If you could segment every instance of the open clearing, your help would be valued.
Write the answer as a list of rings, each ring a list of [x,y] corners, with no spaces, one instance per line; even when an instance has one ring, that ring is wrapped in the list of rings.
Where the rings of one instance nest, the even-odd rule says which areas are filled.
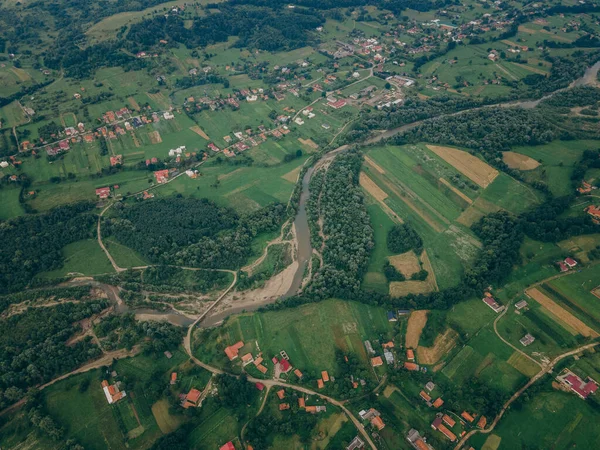
[[[501,438],[497,435],[491,434],[486,440],[483,446],[482,445],[482,450],[495,450],[499,447],[501,442]]]
[[[170,433],[174,431],[179,427],[181,423],[180,416],[173,416],[169,414],[169,403],[167,398],[163,398],[152,405],[152,413],[161,431],[165,434]]]
[[[437,291],[438,287],[433,268],[425,250],[424,250],[420,258],[423,265],[423,269],[429,273],[425,281],[417,281],[409,280],[401,282],[391,282],[390,285],[389,292],[392,297],[401,297],[411,293],[416,294],[427,293]]]
[[[585,324],[579,319],[563,308],[543,293],[534,288],[526,290],[526,294],[532,298],[557,317],[568,325],[576,330],[585,337],[591,337],[595,338],[599,336],[597,332]]]
[[[508,151],[503,153],[503,160],[507,165],[510,169],[527,170],[532,170],[538,167],[540,164],[539,162],[528,156],[514,152]]]
[[[140,107],[135,98],[130,96],[129,98],[128,96],[128,101],[132,108],[137,111],[140,111]]]
[[[390,264],[394,266],[398,271],[408,279],[415,273],[419,272],[421,268],[418,258],[412,249],[411,251],[398,255],[388,257]]]
[[[423,347],[421,346],[417,347],[417,354],[419,363],[424,364],[431,365],[435,364],[455,346],[458,335],[458,333],[449,327],[444,333],[437,336],[432,347]]]
[[[499,211],[501,208],[494,204],[488,201],[481,198],[477,198],[468,208],[463,211],[456,221],[461,224],[469,227],[480,219],[484,216],[490,213]]]
[[[302,166],[298,166],[298,167],[285,174],[281,176],[283,179],[292,183],[296,183],[299,174],[302,169]]]
[[[428,310],[419,310],[417,311],[413,311],[410,316],[407,327],[405,342],[406,348],[417,348],[423,328],[426,325],[427,319]]]
[[[427,148],[451,165],[464,175],[480,186],[485,188],[498,176],[499,172],[478,158],[467,152],[453,148],[433,145],[427,145]]]
[[[149,132],[148,135],[150,139],[152,144],[155,144],[163,142],[159,132],[160,131],[154,130],[156,131]]]
[[[472,204],[473,202],[468,196],[455,187],[449,182],[445,179],[443,178],[439,178],[439,181],[462,199],[469,204]]]
[[[202,137],[202,138],[206,140],[210,140],[209,136],[198,126],[196,125],[191,127],[190,126],[190,130]]]

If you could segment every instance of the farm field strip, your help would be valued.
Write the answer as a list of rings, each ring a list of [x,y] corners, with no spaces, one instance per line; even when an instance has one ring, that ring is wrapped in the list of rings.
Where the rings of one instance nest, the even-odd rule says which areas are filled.
[[[483,161],[467,152],[453,148],[433,145],[427,145],[427,148],[450,164],[467,177],[480,186],[484,188],[488,186],[498,176],[499,172]]]

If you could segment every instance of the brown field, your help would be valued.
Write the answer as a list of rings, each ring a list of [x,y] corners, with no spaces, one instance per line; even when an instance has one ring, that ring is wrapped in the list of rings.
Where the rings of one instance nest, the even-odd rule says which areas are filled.
[[[19,68],[13,67],[9,69],[17,76],[20,81],[27,81],[31,80],[31,76],[24,70]]]
[[[401,297],[410,294],[423,294],[439,290],[438,289],[435,274],[427,255],[426,251],[423,251],[420,258],[424,269],[428,271],[429,275],[425,281],[415,281],[411,280],[400,282],[390,282],[389,288],[389,292],[392,297]]]
[[[359,178],[360,185],[378,202],[384,212],[393,220],[399,223],[403,223],[403,220],[383,201],[388,197],[387,193],[380,188],[377,184],[363,172],[361,170]]]
[[[503,153],[503,160],[509,168],[513,169],[524,170],[532,170],[538,167],[540,164],[539,162],[525,155],[509,151]]]
[[[181,423],[180,416],[171,416],[168,411],[169,409],[169,403],[167,399],[161,399],[152,405],[151,410],[161,431],[166,434],[174,431],[178,428]]]
[[[369,157],[367,156],[364,157],[365,162],[371,166],[381,174],[385,174],[385,170],[379,166],[376,162]]]
[[[444,333],[437,336],[432,347],[423,347],[421,346],[417,347],[417,354],[419,363],[424,364],[431,365],[435,364],[455,346],[458,335],[458,333],[449,327]]]
[[[412,312],[410,316],[408,321],[406,335],[405,340],[405,344],[406,348],[412,348],[414,349],[418,347],[418,343],[423,329],[426,324],[428,311],[426,310],[418,310]]]
[[[155,94],[153,94],[147,93],[147,95],[151,100],[155,102],[161,107],[165,109],[167,109],[170,105],[170,103],[169,99],[164,96],[160,91],[159,93]]]
[[[156,131],[148,132],[148,135],[150,139],[152,144],[155,144],[163,142],[159,132],[160,131],[154,130]]]
[[[398,255],[387,257],[391,265],[392,265],[408,279],[415,273],[419,272],[420,268],[420,264],[418,258],[415,253],[411,249],[411,251]]]
[[[128,99],[127,99],[130,105],[134,110],[139,111],[140,111],[140,107],[134,97],[128,97]]]
[[[478,158],[467,152],[453,148],[433,145],[427,145],[427,148],[450,164],[464,175],[482,187],[486,187],[498,176],[499,172]]]
[[[311,139],[306,139],[298,138],[298,141],[304,145],[305,145],[313,149],[317,149],[320,147]]]
[[[191,127],[190,126],[190,130],[202,137],[202,138],[206,140],[210,140],[209,136],[198,126],[196,125]]]
[[[579,319],[565,309],[536,288],[526,290],[526,294],[535,300],[541,305],[561,320],[584,336],[596,338],[596,337],[600,336],[597,332],[588,326]]]
[[[509,40],[505,39],[500,41],[501,42],[512,47],[520,47],[520,45],[519,44]]]
[[[491,434],[486,440],[484,444],[481,448],[481,450],[496,450],[499,448],[501,441],[501,437],[497,436],[498,435]]]
[[[531,377],[538,373],[538,371],[541,369],[527,358],[527,357],[516,351],[515,351],[507,361],[509,365],[510,365],[517,370],[527,377]]]
[[[298,179],[298,176],[301,170],[302,170],[302,166],[298,166],[298,167],[283,175],[280,177],[292,183],[296,183]]]
[[[468,196],[458,189],[445,179],[443,178],[439,178],[439,181],[462,199],[469,204],[473,204],[473,200],[468,197]]]
[[[591,291],[592,294],[597,297],[600,298],[600,286],[597,287]]]

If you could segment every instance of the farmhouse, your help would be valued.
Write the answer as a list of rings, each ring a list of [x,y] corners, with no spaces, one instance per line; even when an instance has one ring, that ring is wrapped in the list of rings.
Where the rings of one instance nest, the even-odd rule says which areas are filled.
[[[292,367],[288,360],[283,358],[280,358],[279,363],[281,372],[284,373],[288,373],[291,369],[292,371]]]
[[[97,188],[95,191],[96,195],[99,196],[100,199],[105,199],[109,197],[110,193],[110,187],[105,187],[101,188]]]
[[[487,424],[487,420],[485,416],[481,416],[477,424],[477,427],[481,429],[485,428],[486,424]]]
[[[392,311],[388,311],[387,314],[387,318],[389,322],[396,322],[397,320],[397,315]]]
[[[414,355],[414,351],[411,349],[407,349],[406,356],[408,361],[414,361],[415,359]]]
[[[253,357],[251,353],[244,354],[241,358],[243,366],[245,366],[253,362],[254,361]]]
[[[385,349],[394,348],[394,342],[392,341],[388,341],[390,342],[383,343],[382,346]]]
[[[436,417],[436,419],[432,422],[431,426],[434,430],[438,430],[452,442],[456,441],[456,435],[449,430],[442,422],[442,418],[440,417]]]
[[[172,372],[171,375],[170,384],[172,385],[176,384],[177,380],[177,372]]]
[[[407,435],[407,439],[412,446],[414,448],[418,450],[432,450],[433,448],[425,442],[424,438],[420,436],[419,432],[415,429],[411,429]]]
[[[346,450],[356,450],[364,448],[365,444],[359,437],[360,436],[356,436],[350,443],[346,448]]]
[[[420,394],[420,396],[424,401],[429,402],[431,401],[431,396],[428,395],[425,391],[421,391]]]
[[[528,346],[529,345],[535,341],[535,337],[528,333],[520,339],[520,343],[524,346]]]
[[[107,380],[103,380],[101,384],[108,403],[111,404],[118,402],[122,398],[126,397],[126,391],[119,391],[119,382],[110,386]]]
[[[302,378],[303,376],[302,372],[298,369],[296,369],[295,368],[294,373],[298,378]]]
[[[280,400],[281,400],[285,397],[285,393],[284,389],[280,389],[280,390],[276,392],[277,395]]]
[[[224,351],[229,359],[231,361],[237,358],[238,356],[239,351],[244,345],[243,341],[238,341],[238,342],[234,344],[231,346],[226,347]]]
[[[573,268],[577,265],[577,261],[569,257],[567,257],[564,261],[564,262],[569,268]]]
[[[442,418],[443,422],[447,424],[448,426],[453,427],[456,423],[456,421],[446,414],[444,414]]]
[[[324,383],[322,379],[318,379],[317,382],[318,389],[322,389],[324,387]]]
[[[371,363],[373,367],[377,367],[383,365],[383,361],[381,357],[379,356],[371,358]]]
[[[300,409],[305,408],[305,399],[303,397],[299,397],[301,398],[298,398],[298,405]]]
[[[376,428],[379,431],[385,428],[385,424],[379,415],[378,417],[373,417],[370,421],[371,425]]]
[[[528,304],[526,300],[521,300],[515,304],[515,308],[518,310],[520,310],[528,306]]]
[[[587,207],[586,206],[585,210],[593,219],[595,223],[600,223],[600,207],[593,205],[591,205]]]
[[[222,446],[221,446],[219,450],[236,450],[234,444],[230,441],[228,442]]]
[[[290,409],[290,405],[287,403],[283,403],[279,405],[279,410],[281,411]]]
[[[391,351],[389,351],[386,347],[384,350],[384,356],[386,360],[387,364],[393,364],[394,362],[394,357]]]
[[[410,371],[418,371],[419,369],[419,365],[411,362],[405,362],[404,364],[404,368]]]
[[[442,397],[438,397],[433,403],[433,407],[436,408],[437,408],[441,407],[444,403],[444,401],[440,398]]]
[[[330,381],[329,380],[329,376],[327,371],[322,371],[321,373],[323,381],[326,382]]]
[[[255,382],[255,387],[260,391],[264,390],[265,386],[265,385],[259,382],[257,382],[256,384]]]
[[[193,387],[188,393],[185,397],[182,406],[186,409],[190,407],[197,407],[201,396],[201,392]]]
[[[482,300],[486,305],[490,307],[493,311],[497,313],[503,310],[504,308],[503,306],[498,304],[494,298],[488,293],[486,293],[486,295]]]
[[[347,104],[345,100],[344,99],[340,99],[332,102],[330,100],[327,105],[335,109],[339,109],[343,107]]]
[[[166,183],[168,180],[169,175],[169,171],[166,169],[162,170],[156,171],[154,173],[157,183],[162,184]]]
[[[465,411],[464,410],[461,414],[461,417],[468,421],[470,423],[471,423],[475,420],[473,416],[467,412]]]
[[[557,377],[557,381],[561,382],[565,386],[569,388],[574,393],[584,400],[586,400],[588,396],[595,393],[598,389],[598,384],[591,378],[589,376],[586,382],[572,372],[566,369],[562,374]]]
[[[567,272],[569,269],[565,263],[561,261],[557,263],[560,269],[560,272]]]

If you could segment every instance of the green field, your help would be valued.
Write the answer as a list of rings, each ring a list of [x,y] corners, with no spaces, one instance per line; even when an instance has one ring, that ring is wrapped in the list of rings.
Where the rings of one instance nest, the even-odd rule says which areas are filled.
[[[548,284],[568,299],[572,304],[577,306],[585,315],[595,319],[595,322],[600,322],[600,298],[592,294],[591,291],[600,285],[600,265],[595,265],[573,274],[552,281]]]
[[[328,300],[315,304],[310,304],[291,309],[264,313],[244,314],[230,318],[223,327],[214,331],[209,335],[197,335],[194,345],[195,353],[201,359],[223,366],[227,361],[223,348],[240,340],[254,347],[253,342],[257,341],[266,361],[284,349],[289,356],[291,363],[312,378],[323,370],[327,370],[334,375],[337,371],[335,349],[356,353],[365,363],[368,359],[362,342],[366,339],[377,339],[381,335],[390,337],[392,327],[386,318],[386,310],[358,303],[335,300]]]
[[[104,244],[119,267],[138,267],[148,265],[149,263],[146,259],[135,251],[119,243],[112,239],[108,238],[109,239],[103,239]]]
[[[388,282],[382,272],[383,267],[387,257],[392,255],[387,246],[387,234],[394,224],[394,223],[375,201],[368,195],[364,197],[370,203],[367,207],[374,233],[375,246],[372,251],[368,268],[363,281],[363,287],[367,289],[371,289],[385,293],[389,291]]]
[[[87,239],[89,240],[80,241],[69,244],[63,249],[65,260],[62,268],[53,271],[40,274],[41,277],[54,278],[65,276],[72,273],[76,273],[86,275],[95,275],[115,272],[107,257],[98,244],[96,240]]]

